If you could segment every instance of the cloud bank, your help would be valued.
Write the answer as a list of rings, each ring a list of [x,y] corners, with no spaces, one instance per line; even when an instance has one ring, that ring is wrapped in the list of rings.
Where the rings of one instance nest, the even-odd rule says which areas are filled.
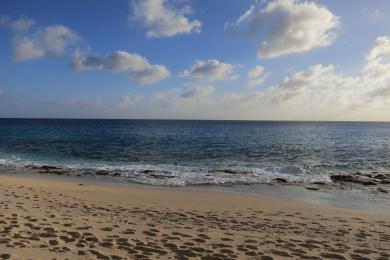
[[[319,64],[310,66],[305,69],[291,73],[279,80],[277,84],[269,86],[263,90],[250,93],[231,92],[220,96],[195,94],[203,92],[199,89],[183,93],[173,89],[156,95],[152,100],[151,105],[163,115],[168,116],[186,118],[252,119],[309,120],[362,120],[362,118],[373,120],[389,120],[390,108],[390,56],[389,48],[390,44],[390,37],[385,36],[377,38],[365,56],[365,63],[358,75],[347,75],[339,71],[338,66]],[[265,74],[258,66],[248,72],[248,77],[257,77]],[[195,101],[182,99],[187,96],[191,97],[196,96],[200,97]]]
[[[237,119],[310,120],[389,120],[390,110],[390,68],[390,37],[384,36],[377,38],[367,52],[363,55],[365,61],[360,72],[355,75],[348,75],[341,72],[340,68],[334,65],[316,64],[298,71],[293,72],[282,78],[275,84],[261,90],[253,92],[226,92],[221,95],[214,95],[214,87],[210,85],[198,85],[189,90],[178,88],[169,89],[155,93],[149,96],[140,97],[135,94],[124,95],[117,100],[111,101],[104,98],[95,98],[67,100],[34,100],[30,97],[17,97],[12,93],[7,92],[7,98],[0,101],[0,114],[5,111],[13,111],[17,116],[30,115],[34,112],[38,116],[66,115],[71,116],[130,118],[150,118]],[[142,57],[133,56],[137,62],[129,64],[116,58],[110,58],[112,54],[102,57],[94,57],[100,62],[90,60],[82,64],[83,68],[98,69],[106,69],[112,71],[126,71],[137,63],[144,64]],[[261,69],[256,67],[248,73],[249,78],[261,76]]]
[[[191,20],[187,17],[191,12],[191,8],[187,5],[181,8],[176,7],[179,1],[163,0],[132,0],[130,3],[132,12],[129,16],[129,21],[132,23],[138,23],[147,29],[146,35],[149,37],[170,37],[179,34],[188,34],[194,32],[200,32],[201,24],[199,20]]]

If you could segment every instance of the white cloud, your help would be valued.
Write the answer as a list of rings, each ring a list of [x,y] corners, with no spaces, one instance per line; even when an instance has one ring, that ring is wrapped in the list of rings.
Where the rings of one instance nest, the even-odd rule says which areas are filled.
[[[191,9],[188,5],[181,8],[176,7],[178,1],[164,0],[132,0],[131,5],[132,13],[129,17],[129,21],[139,23],[148,30],[146,34],[149,37],[170,37],[179,34],[186,34],[194,32],[199,32],[201,27],[201,22],[197,20],[190,20],[187,16],[191,13]]]
[[[29,29],[36,24],[35,20],[31,19],[28,17],[22,17],[9,23],[9,27],[13,30],[19,32],[21,32],[29,30]]]
[[[225,23],[226,30],[232,30],[241,29],[241,26],[249,25],[249,30],[245,33],[248,35],[266,35],[258,48],[258,56],[262,58],[274,58],[288,54],[305,52],[317,48],[328,46],[334,42],[336,35],[334,29],[338,26],[340,18],[336,16],[326,7],[311,1],[285,0],[272,0],[264,8],[258,8],[263,5],[252,5],[235,23]]]
[[[22,16],[18,19],[12,20],[9,16],[5,15],[0,15],[0,26],[9,28],[15,32],[23,32],[28,30],[33,26],[34,26],[36,22],[32,19],[26,16]]]
[[[169,70],[164,65],[152,64],[144,57],[140,56],[139,54],[129,53],[125,51],[117,51],[102,57],[102,56],[84,53],[80,51],[76,51],[72,56],[71,65],[72,69],[77,71],[92,70],[104,70],[116,72],[126,72],[130,81],[134,82],[140,85],[150,85],[169,77],[171,75]]]
[[[378,37],[373,45],[366,54],[366,62],[360,74],[351,76],[337,72],[335,65],[324,65],[320,64],[312,66],[304,70],[296,72],[284,78],[277,85],[272,86],[265,90],[250,94],[242,94],[232,95],[224,100],[248,109],[253,108],[260,108],[265,109],[274,114],[284,114],[286,118],[295,119],[316,119],[320,118],[323,120],[337,119],[360,120],[366,119],[379,120],[388,120],[389,107],[390,103],[390,76],[388,72],[390,69],[389,49],[390,37]]]
[[[378,37],[371,48],[369,50],[366,55],[366,59],[370,61],[385,58],[382,56],[387,56],[389,59],[390,53],[390,37],[386,36],[382,36],[384,37]]]
[[[207,97],[211,95],[214,91],[214,87],[212,85],[209,85],[205,86],[199,86],[192,89],[186,92],[181,95],[182,98],[188,98]]]
[[[250,80],[247,82],[247,87],[250,88],[254,88],[261,85],[265,82],[266,78],[266,75],[262,77],[256,79]]]
[[[126,109],[133,106],[138,103],[138,102],[142,100],[142,96],[133,94],[129,93],[131,94],[121,96],[121,97],[118,104],[119,108]]]
[[[52,25],[54,26],[49,26],[31,35],[17,35],[13,38],[12,42],[12,46],[14,50],[14,59],[17,61],[21,61],[41,58],[47,56],[62,57],[64,54],[67,47],[78,42],[81,38],[75,32],[68,28],[62,25]]]
[[[389,37],[379,37],[367,53],[366,63],[358,75],[346,75],[338,71],[337,66],[320,64],[314,65],[300,71],[294,72],[283,78],[278,83],[263,90],[250,93],[241,93],[233,92],[220,96],[206,96],[197,102],[184,101],[177,97],[177,91],[159,95],[159,104],[164,104],[163,108],[165,112],[184,117],[218,118],[237,119],[268,119],[317,120],[389,120],[390,110],[390,77],[389,73],[376,74],[374,78],[371,70],[367,70],[367,66],[371,64],[374,69],[378,64],[382,67],[390,68],[390,61],[388,55]],[[181,113],[175,112],[179,109]]]
[[[366,72],[368,77],[373,78],[384,78],[382,77],[390,78],[389,72],[390,70],[390,37],[386,36],[378,37],[367,53],[366,58],[367,62],[364,68],[365,73]]]
[[[199,60],[195,62],[189,70],[185,70],[182,74],[182,76],[190,78],[194,80],[206,80],[210,82],[220,80],[230,80],[235,78],[237,76],[233,75],[234,65],[226,63],[223,63],[217,60],[214,59],[206,61]]]
[[[248,71],[247,76],[250,79],[247,84],[247,87],[252,88],[254,88],[264,83],[269,74],[265,74],[265,69],[263,66],[257,65],[256,66]]]
[[[49,54],[57,56],[62,56],[67,46],[75,43],[80,40],[79,36],[74,32],[68,28],[62,25],[56,25],[52,26],[46,27],[44,31],[40,35],[42,43],[45,49]]]
[[[247,76],[249,78],[256,78],[261,77],[264,73],[264,67],[259,65],[256,65],[256,66],[248,71]]]
[[[268,97],[275,102],[287,102],[289,101],[301,103],[301,104],[306,103],[320,104],[331,100],[336,106],[337,101],[350,94],[353,86],[358,83],[359,79],[335,73],[335,68],[332,64],[327,66],[320,64],[309,67],[305,70],[294,73],[280,81],[279,84],[268,92]]]
[[[24,99],[15,97],[7,91],[7,98],[2,98],[0,105],[0,114],[28,115],[32,113],[40,117],[62,115],[66,115],[70,117],[90,117],[153,118],[234,119],[311,120],[390,120],[390,74],[378,69],[386,69],[390,72],[390,63],[388,49],[389,37],[378,37],[366,54],[364,63],[360,71],[354,74],[342,73],[343,69],[334,65],[318,64],[292,72],[280,79],[277,83],[249,93],[238,90],[219,95],[213,94],[213,87],[206,85],[199,85],[188,91],[184,91],[180,88],[170,89],[147,96],[138,101],[136,94],[129,94],[119,100],[112,101],[102,98],[89,98],[85,100],[76,99],[73,103],[59,99],[50,103],[41,97],[35,101],[30,96]],[[112,71],[126,71],[131,65],[124,65],[120,62],[111,62],[118,65],[105,66]],[[101,69],[106,65],[93,66],[89,64],[93,69]],[[108,55],[104,57],[94,56],[98,60],[106,60]],[[139,63],[143,64],[141,58]],[[247,79],[258,79],[250,77]]]
[[[16,61],[20,61],[34,59],[42,58],[45,54],[45,50],[44,49],[41,45],[39,40],[36,38],[23,37],[25,36],[21,37],[17,37],[12,40],[12,45],[14,52],[13,56]]]

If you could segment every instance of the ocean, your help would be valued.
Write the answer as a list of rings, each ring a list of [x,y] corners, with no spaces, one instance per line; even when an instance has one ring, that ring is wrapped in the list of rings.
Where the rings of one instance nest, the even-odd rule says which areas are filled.
[[[390,172],[390,123],[346,122],[285,122],[263,121],[197,121],[175,120],[88,120],[36,119],[0,119],[0,170],[13,171],[37,169],[41,166],[57,167],[70,175],[101,176],[116,178],[120,181],[163,186],[213,185],[269,183],[278,178],[297,183],[330,182],[331,174],[351,174],[359,171],[368,172]]]

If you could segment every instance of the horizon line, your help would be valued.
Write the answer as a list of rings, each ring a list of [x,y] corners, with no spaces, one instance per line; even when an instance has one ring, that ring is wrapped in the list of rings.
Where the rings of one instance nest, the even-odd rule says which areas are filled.
[[[81,117],[79,118],[63,117],[64,118],[58,117],[0,117],[0,120],[124,120],[122,121],[129,120],[134,120],[145,121],[149,120],[160,121],[225,121],[248,122],[317,122],[321,123],[322,122],[327,123],[325,122],[346,123],[390,123],[390,121],[362,120],[308,120],[286,119],[188,119],[178,118],[174,119],[168,118],[85,118]]]

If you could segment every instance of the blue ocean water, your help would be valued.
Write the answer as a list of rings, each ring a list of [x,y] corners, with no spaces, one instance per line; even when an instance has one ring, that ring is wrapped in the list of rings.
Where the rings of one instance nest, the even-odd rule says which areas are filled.
[[[257,121],[191,121],[169,120],[65,120],[43,119],[0,119],[0,170],[25,168],[29,165],[46,165],[57,166],[69,170],[70,174],[94,175],[98,171],[103,171],[112,176],[119,176],[128,181],[156,185],[182,186],[200,184],[249,183],[265,183],[281,177],[294,182],[330,181],[329,176],[335,173],[353,173],[357,171],[367,171],[390,172],[390,123],[340,122],[279,122]]]

